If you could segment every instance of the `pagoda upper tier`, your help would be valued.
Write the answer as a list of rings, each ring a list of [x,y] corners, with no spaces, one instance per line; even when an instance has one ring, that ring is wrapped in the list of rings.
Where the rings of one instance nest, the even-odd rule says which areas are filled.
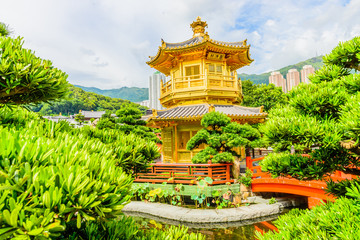
[[[206,102],[212,104],[235,104],[241,102],[242,97],[241,88],[241,83],[237,78],[236,70],[244,66],[248,65],[253,61],[250,57],[249,50],[251,45],[247,45],[246,40],[238,42],[224,42],[211,39],[205,29],[208,24],[199,17],[190,25],[193,30],[193,38],[179,43],[168,43],[163,41],[156,55],[150,58],[147,64],[152,67],[170,77],[170,79],[162,84],[160,101],[163,106],[170,107],[180,105],[198,104]]]

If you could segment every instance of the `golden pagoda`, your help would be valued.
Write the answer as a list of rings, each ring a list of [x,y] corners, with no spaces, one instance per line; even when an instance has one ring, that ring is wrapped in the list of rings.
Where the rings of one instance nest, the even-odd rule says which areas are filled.
[[[211,39],[205,30],[207,23],[198,18],[190,25],[193,31],[193,37],[183,42],[177,43],[168,43],[163,40],[156,55],[147,62],[148,65],[166,75],[169,80],[162,82],[160,91],[160,103],[168,109],[155,111],[147,118],[148,126],[161,128],[163,145],[163,161],[176,163],[183,162],[190,162],[193,155],[200,151],[203,147],[190,151],[186,150],[186,143],[201,127],[200,122],[203,115],[211,111],[217,111],[225,113],[234,121],[241,123],[253,123],[262,122],[266,115],[261,108],[252,108],[239,106],[242,100],[241,82],[238,78],[236,70],[250,64],[252,60],[249,53],[250,45],[247,45],[246,40],[238,42],[222,42]]]

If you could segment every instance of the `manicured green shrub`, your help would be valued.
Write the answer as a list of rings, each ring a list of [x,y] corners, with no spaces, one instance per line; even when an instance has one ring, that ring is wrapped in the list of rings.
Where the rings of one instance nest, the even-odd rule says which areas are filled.
[[[252,176],[253,174],[251,170],[247,168],[245,174],[240,176],[239,179],[239,181],[242,185],[243,183],[246,187],[250,187],[251,185],[252,180]]]
[[[264,140],[273,147],[276,153],[269,155],[259,164],[275,176],[288,175],[300,179],[321,179],[337,170],[353,173],[352,166],[360,166],[359,158],[360,154],[359,142],[360,116],[359,105],[360,95],[360,78],[358,73],[352,73],[350,68],[357,69],[360,55],[360,38],[357,37],[349,41],[340,44],[329,54],[324,57],[325,66],[310,77],[311,84],[301,84],[288,93],[289,101],[287,105],[278,107],[270,111],[268,121],[260,129],[264,135]],[[294,147],[295,155],[289,155],[290,149]],[[308,157],[304,157],[300,154],[308,154]],[[337,56],[341,59],[336,60]]]
[[[204,115],[201,121],[201,124],[204,128],[197,132],[188,142],[186,147],[188,151],[198,147],[202,144],[207,144],[206,148],[197,153],[192,159],[192,163],[207,163],[210,159],[213,163],[226,162],[233,162],[235,156],[239,156],[234,150],[235,147],[243,146],[248,148],[260,145],[260,134],[258,130],[247,124],[241,125],[235,122],[231,122],[231,119],[223,113],[215,112],[211,112]]]
[[[35,103],[60,99],[66,95],[69,85],[67,81],[67,74],[56,68],[52,65],[51,61],[42,59],[35,56],[33,51],[23,48],[24,41],[21,37],[15,38],[8,37],[0,35],[0,106],[6,104],[6,105]]]
[[[278,220],[275,221],[275,225],[278,229],[279,233],[271,231],[262,235],[257,232],[257,238],[261,240],[272,240],[279,239],[283,240],[304,239],[310,240],[321,239],[325,240],[330,239],[357,239],[360,235],[360,184],[356,184],[349,187],[347,193],[352,199],[342,197],[334,202],[327,203],[316,207],[310,210],[305,210],[295,209],[284,215],[280,216]]]

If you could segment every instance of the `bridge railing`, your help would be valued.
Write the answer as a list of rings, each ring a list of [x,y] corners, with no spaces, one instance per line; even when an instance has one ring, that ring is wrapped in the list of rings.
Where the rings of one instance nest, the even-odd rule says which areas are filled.
[[[265,158],[263,157],[262,157],[251,159],[250,157],[246,159],[246,164],[247,168],[251,170],[253,174],[252,178],[258,178],[271,177],[271,175],[267,172],[263,172],[259,163]]]
[[[253,175],[252,179],[261,178],[271,178],[271,175],[267,172],[262,171],[260,164],[260,163],[264,158],[265,157],[261,157],[257,158],[253,158],[255,159],[248,158],[246,161],[246,166],[252,171]],[[324,178],[324,180],[329,180],[330,178],[334,181],[340,181],[346,179],[352,179],[358,177],[357,175],[348,174],[341,171],[335,171],[334,173]],[[303,156],[310,156],[307,154],[303,154]],[[291,176],[287,177],[291,179]],[[360,168],[356,168],[359,169],[360,171]]]

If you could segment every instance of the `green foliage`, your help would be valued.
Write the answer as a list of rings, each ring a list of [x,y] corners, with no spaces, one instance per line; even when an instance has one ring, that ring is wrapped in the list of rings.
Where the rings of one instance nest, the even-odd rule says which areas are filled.
[[[350,97],[348,102],[342,107],[342,111],[340,119],[344,131],[344,135],[345,141],[343,142],[347,142],[350,143],[348,147],[347,148],[351,150],[355,155],[359,156],[360,154],[360,113],[359,109],[360,105],[360,92],[359,92],[355,95]]]
[[[280,239],[284,240],[301,239],[325,239],[358,239],[360,232],[360,192],[359,194],[360,188],[359,184],[355,184],[347,189],[347,193],[352,199],[342,197],[332,204],[332,202],[321,205],[309,210],[303,210],[295,209],[284,215],[280,216],[278,220],[275,221],[275,226],[279,229],[279,233],[271,231],[264,234],[257,233],[257,238],[261,240],[265,239],[270,240]]]
[[[65,125],[43,120],[30,120],[23,126],[9,123],[7,127],[0,126],[0,142],[5,143],[0,145],[0,199],[0,226],[2,230],[1,237],[22,236],[34,236],[46,238],[54,238],[60,236],[69,224],[73,224],[80,229],[84,223],[96,220],[100,221],[118,216],[124,204],[128,202],[130,198],[129,192],[132,180],[120,167],[116,167],[117,161],[112,152],[105,144],[93,139],[88,139],[80,134],[70,134],[66,131]]]
[[[80,125],[84,122],[85,118],[83,114],[80,113],[74,116],[76,117],[74,118],[76,122],[77,121]]]
[[[10,35],[9,27],[5,24],[1,22],[0,23],[0,37],[2,36],[6,37]]]
[[[222,129],[221,128],[227,125],[231,122],[231,119],[224,114],[223,113],[215,112],[211,112],[204,115],[201,121],[201,125],[205,128],[210,128],[207,130],[221,132]]]
[[[307,85],[301,84],[288,93],[289,104],[272,109],[269,113],[269,119],[261,129],[264,134],[264,141],[274,147],[275,151],[290,151],[292,147],[297,154],[293,155],[286,153],[275,153],[265,157],[261,164],[264,168],[275,176],[284,176],[288,175],[300,179],[321,179],[336,170],[351,171],[350,166],[360,166],[359,158],[360,154],[359,145],[360,114],[359,109],[359,74],[350,74],[349,64],[344,64],[333,65],[337,62],[328,58],[339,53],[336,47],[324,60],[327,64],[311,77],[312,83]],[[340,49],[344,45],[358,43],[358,38],[347,43],[339,44]],[[348,59],[353,59],[354,55],[348,55]],[[306,158],[300,154],[310,154]],[[353,51],[360,52],[357,46]]]
[[[109,113],[102,116],[96,126],[97,128],[102,129],[115,129],[123,133],[128,134],[134,134],[144,139],[157,143],[161,142],[159,138],[155,135],[155,129],[144,126],[147,123],[144,121],[139,119],[142,115],[140,110],[136,108],[130,107],[125,107],[115,112],[118,118],[116,119]]]
[[[348,100],[349,94],[346,88],[340,85],[338,81],[334,81],[332,82],[322,82],[318,84],[301,84],[296,88],[289,93],[289,97],[290,99],[289,104],[299,111],[300,114],[305,115],[314,116],[323,119],[338,118],[341,107]]]
[[[355,69],[359,71],[360,71],[360,37],[356,37],[351,40],[344,42],[340,42],[332,51],[332,52],[324,57],[324,61],[326,64],[330,64],[337,65],[344,68],[351,69]]]
[[[151,162],[155,159],[159,157],[160,155],[157,145],[153,142],[146,139],[140,138],[136,134],[130,133],[124,133],[114,129],[106,129],[102,130],[94,128],[88,126],[84,126],[83,128],[74,130],[74,134],[78,132],[86,138],[97,139],[108,146],[111,151],[110,151],[116,159],[117,165],[122,167],[125,172],[132,173],[136,173],[146,169]]]
[[[15,39],[4,36],[0,36],[0,105],[26,104],[33,103],[46,102],[60,99],[66,95],[69,85],[67,81],[67,74],[52,66],[51,61],[42,59],[35,56],[31,50],[23,48],[23,39],[19,37]]]
[[[243,101],[241,105],[251,107],[257,107],[264,106],[264,111],[268,111],[272,108],[278,104],[282,105],[282,104],[286,103],[287,99],[285,94],[280,87],[275,87],[275,85],[271,84],[268,85],[264,84],[257,85],[253,84],[250,80],[242,81]]]
[[[115,117],[111,116],[111,112],[105,112],[107,113],[103,114],[99,120],[96,125],[96,128],[101,129],[115,129],[116,127],[116,121]]]
[[[122,108],[131,107],[138,108],[143,112],[146,108],[137,104],[131,102],[127,100],[119,99],[108,97],[101,95],[95,93],[87,92],[79,88],[70,85],[68,92],[68,97],[59,101],[53,101],[49,103],[45,103],[30,107],[32,111],[39,112],[43,115],[59,114],[68,115],[75,114],[79,112],[79,110],[92,111],[99,111],[108,110],[114,112]]]
[[[316,74],[312,74],[309,76],[309,80],[313,83],[317,83],[316,84],[323,82],[329,82],[334,80],[335,79],[340,79],[341,77],[349,75],[349,70],[343,68],[343,67],[336,65],[324,65],[322,68],[316,71]]]
[[[251,170],[247,168],[245,174],[240,176],[239,179],[239,181],[242,185],[243,183],[246,187],[250,187],[251,186],[252,178],[253,174]]]
[[[170,226],[170,227],[163,229],[152,228],[148,233],[147,231],[144,237],[140,239],[147,240],[156,240],[160,239],[169,240],[205,240],[205,236],[199,233],[188,233],[188,228],[183,226],[176,227],[174,226]]]
[[[359,178],[348,180],[348,179],[340,181],[341,182],[335,182],[331,180],[327,182],[327,185],[326,192],[333,195],[338,196],[336,197],[346,196],[347,190],[349,188],[353,185],[358,184],[360,184],[360,178],[358,177]]]
[[[272,197],[272,199],[271,197],[268,203],[270,205],[277,203],[277,202],[276,198]]]
[[[146,123],[146,122],[142,120],[138,120],[141,118],[142,114],[142,113],[139,109],[132,107],[126,107],[128,108],[123,108],[116,111],[116,115],[118,116],[118,122],[121,123],[129,125],[145,125]]]
[[[202,144],[206,144],[208,146],[195,155],[192,160],[193,163],[207,163],[210,159],[213,163],[226,162],[232,162],[237,154],[232,148],[241,146],[248,147],[254,147],[260,144],[260,134],[258,130],[247,124],[241,125],[231,121],[229,117],[222,113],[216,112],[211,112],[204,115],[201,121],[201,124],[204,128],[197,132],[187,143],[187,149],[191,150],[198,147]]]
[[[223,208],[234,207],[241,205],[239,204],[237,205],[232,202],[233,193],[230,189],[230,183],[228,184],[228,188],[222,189],[213,190],[210,197],[206,194],[207,190],[207,187],[213,183],[213,179],[209,177],[201,178],[200,177],[192,183],[196,186],[196,189],[191,195],[189,199],[187,195],[184,195],[184,186],[181,184],[171,185],[169,186],[166,181],[162,183],[162,187],[150,187],[150,183],[135,184],[132,186],[131,191],[133,197],[132,200],[141,201],[153,202],[157,202],[174,205],[175,206],[185,206],[189,205],[193,207],[200,208],[205,209],[203,208],[215,207],[219,209]],[[167,180],[171,183],[171,178]]]

